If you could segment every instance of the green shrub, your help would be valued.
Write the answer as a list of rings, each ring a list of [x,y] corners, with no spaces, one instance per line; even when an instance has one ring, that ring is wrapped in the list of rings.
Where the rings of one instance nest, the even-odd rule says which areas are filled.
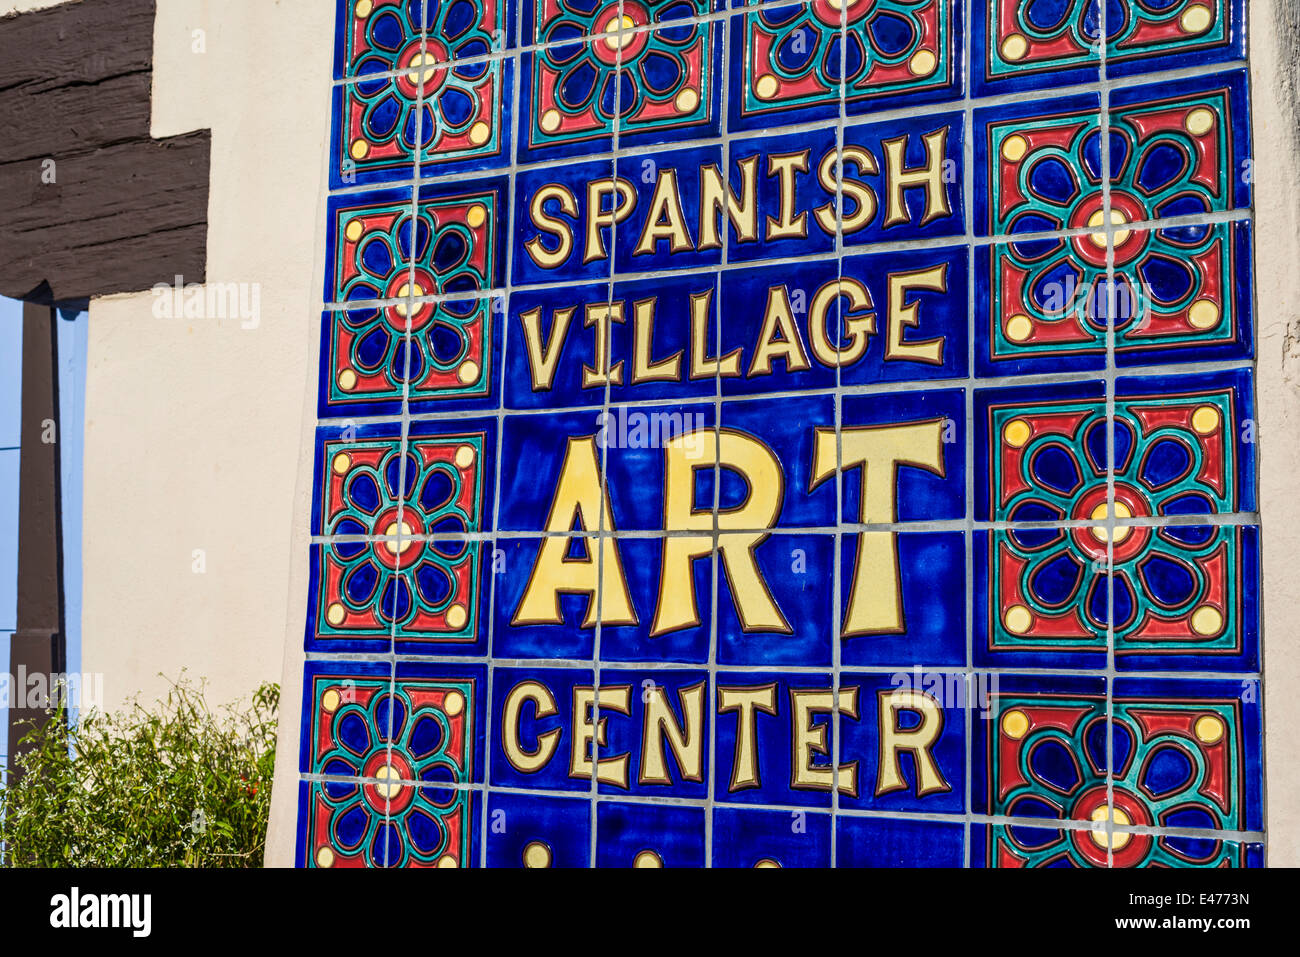
[[[16,760],[21,772],[16,782],[0,790],[0,836],[6,866],[65,867],[258,867],[262,864],[274,763],[279,687],[266,683],[248,699],[212,712],[205,701],[203,689],[182,677],[152,710],[134,700],[120,713],[90,712],[71,730],[63,712],[25,737],[29,749]]]

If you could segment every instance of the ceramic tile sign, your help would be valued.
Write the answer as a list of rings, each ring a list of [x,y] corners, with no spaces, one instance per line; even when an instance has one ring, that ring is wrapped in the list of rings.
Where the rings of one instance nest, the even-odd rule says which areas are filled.
[[[338,0],[320,383],[306,611],[298,859],[303,866],[1204,866],[1249,866],[1263,861],[1249,94],[1241,0],[516,0]]]

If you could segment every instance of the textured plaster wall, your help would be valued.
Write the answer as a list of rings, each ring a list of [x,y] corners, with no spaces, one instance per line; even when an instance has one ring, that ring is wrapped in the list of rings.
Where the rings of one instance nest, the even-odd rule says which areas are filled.
[[[160,137],[210,127],[212,145],[207,277],[210,282],[255,284],[261,301],[257,326],[238,318],[159,319],[151,292],[98,299],[91,304],[86,391],[83,666],[102,674],[109,708],[138,691],[151,701],[181,669],[208,679],[211,701],[246,695],[261,681],[280,678],[288,621],[300,621],[305,584],[292,580],[292,571],[305,565],[305,547],[291,545],[293,528],[307,524],[308,508],[298,496],[304,414],[315,388],[314,343],[319,325],[320,256],[334,4],[319,0],[159,0],[156,25],[153,134]],[[295,726],[297,707],[291,696],[286,701]]]

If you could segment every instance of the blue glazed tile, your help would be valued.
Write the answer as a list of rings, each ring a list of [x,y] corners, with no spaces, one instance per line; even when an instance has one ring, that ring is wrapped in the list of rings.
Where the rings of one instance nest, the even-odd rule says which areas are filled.
[[[410,223],[414,207],[414,189],[407,187],[330,196],[327,206],[326,230],[327,234],[324,300],[328,303],[369,303],[377,300],[396,299],[401,281],[407,278],[414,253]],[[391,321],[396,325],[405,323],[393,311]]]
[[[429,51],[437,52],[437,44],[441,44],[446,53],[439,53],[439,59],[455,60],[477,58],[509,49],[516,45],[517,4],[512,0],[472,0],[471,4],[463,1],[456,3],[428,3],[425,30]]]
[[[1254,355],[1253,285],[1246,277],[1253,275],[1253,249],[1252,226],[1247,220],[1205,226],[1148,231],[1162,240],[1172,234],[1197,242],[1195,251],[1180,250],[1184,264],[1177,271],[1165,270],[1157,274],[1145,265],[1125,271],[1129,289],[1140,289],[1139,280],[1148,281],[1146,299],[1133,295],[1117,299],[1120,305],[1138,304],[1116,314],[1126,324],[1117,337],[1116,365],[1127,367],[1167,360],[1206,361],[1248,358]],[[1188,262],[1194,271],[1195,280],[1186,282]],[[1159,341],[1151,342],[1153,332],[1163,333]]]
[[[1253,374],[1248,369],[1223,372],[1172,376],[1124,377],[1116,381],[1116,428],[1145,459],[1117,453],[1117,480],[1137,489],[1133,494],[1146,499],[1135,515],[1185,516],[1248,512],[1256,510],[1256,451],[1258,440]],[[1180,471],[1177,457],[1168,455],[1170,440],[1182,442],[1201,462],[1198,470],[1190,462]]]
[[[517,58],[495,56],[488,59],[458,59],[430,67],[426,75],[420,109],[418,162],[422,176],[441,176],[453,173],[500,169],[510,164],[514,106],[512,98]],[[441,52],[430,50],[428,57]]]
[[[705,867],[705,810],[700,807],[602,802],[597,805],[597,841],[596,866],[617,868],[636,867]]]
[[[609,512],[607,493],[597,483],[603,473],[604,451],[598,441],[602,433],[601,412],[594,410],[507,416],[503,424],[501,462],[510,464],[502,470],[499,531],[597,532],[610,530],[611,521],[602,519],[602,512]],[[573,485],[561,485],[567,463],[568,472],[574,477]]]
[[[493,583],[493,626],[492,655],[498,659],[551,658],[587,660],[593,658],[600,582],[600,545],[595,537],[570,537],[550,536],[543,538],[499,538],[491,563]]]
[[[499,787],[590,792],[592,784],[592,742],[598,733],[592,718],[593,672],[588,669],[498,668],[494,670],[492,699],[494,739],[489,772],[489,785]],[[600,720],[609,722],[607,705]]]
[[[619,6],[616,0],[592,3],[576,0],[517,0],[522,12],[522,44],[560,45],[582,35],[599,35],[611,39],[610,50],[616,50],[621,36],[633,35],[649,28],[663,28],[677,20],[703,17],[726,6],[724,0],[686,0],[685,4],[672,0],[626,0],[624,7],[627,17],[621,35],[618,20]]]
[[[598,791],[606,795],[630,794],[644,796],[703,799],[707,796],[709,723],[712,711],[712,697],[708,673],[702,670],[667,670],[637,671],[602,668],[600,678],[601,699],[612,702],[601,707],[601,720],[607,724],[603,743],[598,748],[600,764]]]
[[[681,399],[716,395],[718,374],[709,361],[716,356],[719,299],[716,274],[702,273],[614,283],[614,321],[611,325],[613,363],[622,363],[622,372],[610,390],[610,403]]]
[[[1244,58],[1246,53],[1246,0],[1176,0],[1161,6],[1130,4],[1116,6],[1124,17],[1110,16],[1107,22],[1107,77],[1116,77],[1176,68],[1191,68],[1213,63]]]
[[[760,136],[731,141],[728,180],[722,187],[734,193],[742,208],[752,207],[753,213],[736,221],[726,211],[725,196],[721,211],[715,206],[701,214],[716,218],[718,229],[726,235],[729,262],[738,262],[828,253],[834,248],[836,233],[835,213],[837,153],[834,126],[781,136]]]
[[[848,257],[842,261],[838,310],[840,382],[844,387],[885,382],[965,377],[968,363],[967,254],[962,248],[894,252]]]
[[[767,266],[725,272],[721,281],[722,313],[728,320],[722,324],[720,349],[708,353],[716,359],[723,395],[781,392],[799,389],[830,389],[836,385],[836,364],[841,356],[835,344],[841,321],[839,300],[828,299],[835,289],[839,271],[833,262],[789,264],[778,272]]]
[[[872,532],[843,536],[840,548],[841,639],[840,660],[844,666],[949,666],[965,664],[966,605],[965,546],[961,532]],[[886,544],[884,555],[894,559],[881,567],[877,562],[882,542]]]
[[[335,79],[418,68],[423,64],[484,57],[514,47],[515,9],[510,0],[462,0],[456,3],[429,3],[426,10],[425,0],[336,0]]]
[[[439,296],[452,300],[503,287],[506,274],[505,266],[507,229],[510,220],[508,180],[500,176],[476,178],[468,185],[457,182],[423,183],[419,186],[417,200],[417,227],[414,245],[414,297]],[[419,316],[412,316],[413,325]]]
[[[591,863],[592,806],[590,800],[547,797],[532,794],[495,791],[488,796],[488,824],[485,836],[488,867],[511,868],[566,868],[589,867]]]
[[[848,125],[844,130],[842,189],[843,195],[843,243],[847,245],[964,235],[964,184],[960,172],[964,163],[964,119],[960,113],[944,113],[885,123]]]
[[[1103,309],[1108,282],[1104,261],[1089,283],[1080,280],[1077,266],[1071,262],[1072,240],[1053,240],[1040,242],[1017,243],[1000,241],[974,249],[974,304],[975,372],[983,377],[1070,372],[1100,372],[1106,365],[1107,311]],[[1078,242],[1091,242],[1092,236],[1085,236]],[[1097,234],[1104,245],[1104,234]]]
[[[792,867],[825,868],[831,864],[831,818],[828,814],[803,811],[773,811],[727,808],[720,807],[713,810],[713,843],[712,866],[716,868],[749,868]]]
[[[822,438],[826,429],[834,436],[835,404],[833,396],[800,396],[790,398],[741,400],[725,402],[722,410],[723,466],[720,484],[720,529],[751,530],[770,528],[828,528],[836,524],[835,482],[823,480],[832,476],[837,463],[833,444]]]
[[[972,45],[973,57],[980,61],[971,64],[973,94],[979,96],[1013,92],[1028,92],[1054,86],[1099,83],[1101,74],[1100,51],[1102,41],[1102,3],[1098,0],[1067,0],[1050,8],[1024,4],[1016,0],[971,0]],[[1107,12],[1128,6],[1107,2]]]
[[[717,20],[685,22],[683,15],[700,16],[709,13],[710,0],[692,0],[691,9],[676,0],[665,0],[644,6],[637,0],[627,0],[620,10],[635,26],[622,35],[623,45],[617,56],[622,105],[618,121],[619,148],[633,148],[645,144],[714,138],[719,134],[721,90],[725,77],[722,53],[724,22]],[[647,17],[653,18],[653,26],[643,29]]]
[[[329,186],[331,190],[414,179],[419,131],[419,83],[408,74],[363,77],[336,85],[332,90]]]
[[[613,222],[620,216],[625,220],[630,214],[632,186],[621,187],[614,181],[614,165],[612,159],[581,163],[570,163],[518,172],[514,190],[515,239],[511,275],[512,286],[540,283],[576,283],[610,279],[613,271],[609,259]]]
[[[836,867],[869,868],[892,867],[959,867],[963,865],[964,847],[964,825],[892,818],[846,816],[838,817],[836,823]]]
[[[619,78],[615,52],[609,50],[604,38],[591,39],[582,33],[576,33],[564,41],[527,50],[520,55],[520,91],[519,96],[520,126],[517,162],[526,163],[559,160],[566,157],[611,152],[616,119]]]
[[[1063,529],[976,530],[973,537],[974,571],[972,605],[973,661],[977,667],[1026,667],[1098,671],[1106,667],[1110,587],[1105,547],[1089,528]],[[1101,545],[1099,558],[1092,554],[1092,540]]]
[[[784,674],[769,672],[721,673],[716,676],[717,698],[714,801],[732,804],[756,804],[830,808],[834,776],[832,728],[833,690],[829,673]],[[852,762],[841,757],[842,772]],[[847,778],[841,777],[842,797]]]
[[[553,409],[604,404],[608,377],[603,366],[612,370],[623,354],[613,355],[615,347],[610,340],[620,329],[609,316],[611,297],[608,282],[572,287],[559,287],[511,292],[509,300],[509,325],[504,395],[507,409]],[[605,362],[598,361],[599,354],[607,355]]]
[[[487,652],[490,606],[489,599],[490,571],[495,550],[491,541],[478,541],[459,537],[435,536],[426,541],[412,542],[402,554],[404,566],[394,601],[397,624],[395,647],[398,655],[482,656]]]
[[[423,51],[422,44],[425,16],[423,0],[336,0],[335,58],[333,75],[335,79],[396,71],[407,65]]]
[[[422,762],[415,776],[403,780],[415,780],[431,788],[446,788],[483,783],[487,708],[487,669],[483,666],[398,661],[396,666],[395,689],[407,701],[409,710],[403,723],[396,714],[393,719],[392,744],[395,751],[408,755],[412,761]]]
[[[401,471],[401,434],[400,421],[359,426],[347,422],[318,426],[315,435],[311,531],[313,535],[349,536],[384,535],[385,529],[376,530],[373,516],[388,506],[394,506],[405,497]]]
[[[347,867],[376,868],[387,866],[388,854],[386,843],[379,838],[388,821],[383,812],[358,800],[362,790],[356,785],[330,785],[315,781],[301,781],[299,787],[298,818],[295,857],[297,866],[306,868]]]
[[[749,6],[745,11],[728,16],[730,35],[728,131],[739,132],[836,119],[844,83],[837,70],[842,30],[839,10],[796,3],[748,4],[732,3],[732,7]]]
[[[1121,607],[1133,609],[1127,617],[1116,613],[1115,662],[1119,671],[1154,671],[1257,672],[1260,668],[1259,641],[1260,613],[1258,597],[1261,593],[1259,527],[1177,525],[1152,529],[1148,550],[1153,556],[1129,572],[1126,590],[1134,598]]]
[[[1092,221],[1103,204],[1102,184],[1105,178],[1102,155],[1100,97],[1093,93],[1047,100],[1032,99],[975,110],[972,131],[976,193],[973,229],[978,236],[1033,234],[1101,225],[1103,219]],[[1044,254],[1048,241],[1030,240],[1022,243],[1025,260],[1038,261]],[[1084,247],[1094,260],[1097,254]],[[1105,261],[1103,242],[1101,258]]]
[[[743,535],[720,536],[717,662],[724,665],[811,666],[829,667],[832,663],[833,622],[831,581],[834,573],[834,536],[825,534],[780,534],[768,536]]]
[[[700,530],[709,534],[713,528],[714,489],[717,440],[715,407],[710,401],[675,405],[619,407],[600,413],[596,445],[606,453],[605,473],[614,528],[621,531]]]
[[[971,739],[971,792],[973,813],[1016,818],[1026,822],[1041,821],[1046,828],[1059,821],[1091,822],[1099,801],[1105,805],[1106,777],[1111,765],[1107,743],[1107,685],[1104,677],[992,673],[979,676],[990,707],[973,712]],[[1096,856],[1097,844],[1085,844],[1085,852]]]
[[[1110,162],[1113,204],[1132,202],[1145,220],[1248,208],[1251,202],[1251,149],[1246,70],[1234,70],[1213,75],[1120,89],[1111,94],[1109,108],[1112,143]]]
[[[965,397],[961,389],[847,396],[842,401],[839,468],[844,471],[842,520],[845,524],[926,521],[963,518],[966,514],[965,443]],[[865,507],[863,490],[878,481],[889,482],[894,493],[888,498],[894,514],[872,515]],[[870,475],[864,464],[881,455],[886,456],[893,469],[882,476]],[[833,474],[825,472],[828,483]]]
[[[707,537],[696,542],[684,536],[651,538],[617,537],[609,562],[601,566],[602,608],[619,614],[607,614],[601,630],[601,660],[609,662],[672,662],[702,664],[708,661],[713,607],[713,560],[710,553],[711,541]],[[629,606],[632,614],[622,612]]]
[[[934,0],[901,10],[870,4],[863,8],[849,8],[846,12],[846,69],[845,86],[846,110],[849,115],[896,108],[896,103],[921,104],[960,99],[965,71],[963,61],[963,4]]]
[[[613,243],[616,274],[641,273],[669,269],[696,268],[717,265],[721,260],[721,232],[715,244],[707,242],[702,221],[711,213],[701,203],[701,171],[720,168],[722,160],[721,146],[712,146],[628,155],[623,152],[623,139],[620,134],[620,151],[616,163],[618,180],[631,187],[632,210],[620,223]]]
[[[871,810],[961,814],[965,808],[965,711],[977,712],[978,702],[971,700],[963,674],[904,671],[894,675],[872,674],[842,674],[840,682],[841,763],[856,762],[850,789],[843,786],[847,773],[841,769],[840,807]]]
[[[1104,488],[1109,465],[1104,382],[1086,381],[1075,383],[981,390],[975,392],[975,518],[982,521],[1040,522],[1092,519],[1098,487]]]
[[[396,602],[397,574],[380,564],[382,543],[336,541],[329,545],[315,544],[309,547],[309,585],[305,627],[305,649],[309,652],[347,653],[391,653]]]
[[[1157,794],[1155,802],[1147,797],[1142,807],[1158,826],[1218,830],[1259,831],[1263,829],[1263,794],[1261,705],[1262,689],[1258,679],[1236,680],[1117,677],[1115,681],[1112,735],[1132,741],[1127,755],[1116,745],[1115,786],[1134,796]],[[1162,745],[1175,744],[1190,767],[1160,759]]]
[[[334,764],[332,756],[340,742],[351,755],[368,751],[374,728],[368,710],[377,695],[386,694],[391,688],[392,666],[387,662],[328,661],[307,661],[304,667],[302,710],[303,720],[300,734],[298,768],[301,773],[320,774],[335,778],[361,778],[361,769],[353,756]],[[352,711],[360,709],[360,722],[350,721],[340,728],[337,722]]]

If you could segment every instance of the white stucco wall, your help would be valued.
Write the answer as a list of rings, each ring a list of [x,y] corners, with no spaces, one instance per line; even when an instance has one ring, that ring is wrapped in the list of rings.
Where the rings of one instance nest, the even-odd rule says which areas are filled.
[[[308,507],[297,495],[315,384],[314,350],[319,314],[333,3],[320,0],[159,0],[155,34],[153,134],[162,137],[205,128],[213,131],[207,273],[209,282],[253,284],[261,297],[257,327],[237,319],[156,319],[151,292],[98,299],[91,304],[86,392],[83,665],[88,672],[102,672],[108,708],[137,692],[152,700],[181,669],[208,680],[213,702],[248,694],[263,680],[280,680],[288,621],[301,627],[305,585],[291,586],[291,567],[307,554],[290,543],[294,526],[307,526]]]

